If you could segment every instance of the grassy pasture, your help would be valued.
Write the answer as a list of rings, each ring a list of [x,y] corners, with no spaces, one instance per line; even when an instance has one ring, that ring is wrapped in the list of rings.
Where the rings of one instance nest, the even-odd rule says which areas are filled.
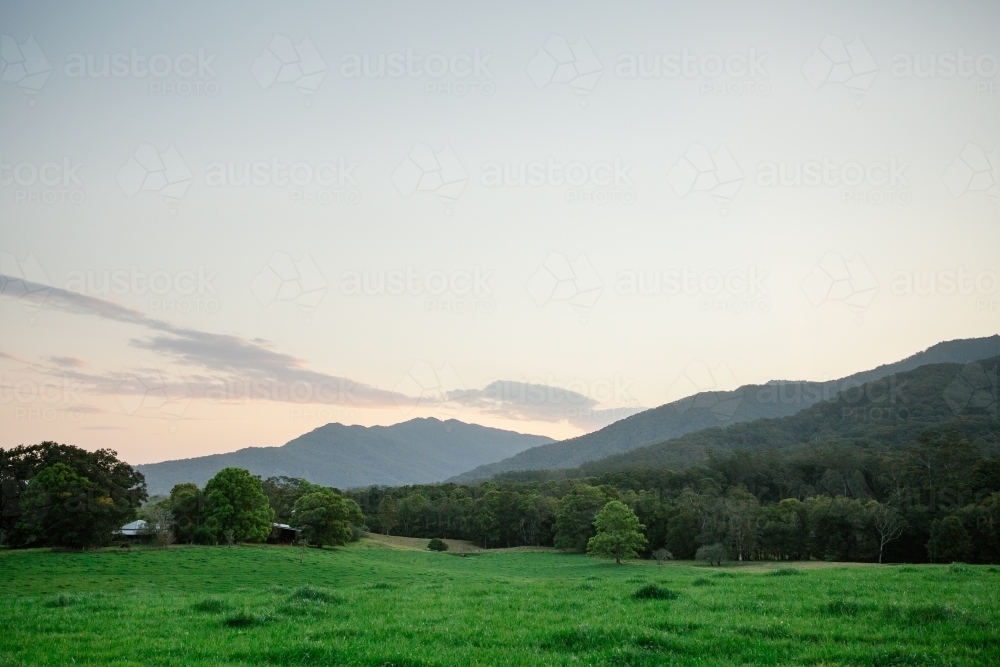
[[[687,563],[615,565],[581,556],[529,550],[457,554],[428,552],[366,539],[345,548],[303,551],[288,547],[194,548],[68,553],[0,551],[0,667],[48,665],[464,665],[798,665],[1000,665],[1000,568],[966,566],[834,566],[816,563],[712,569]]]

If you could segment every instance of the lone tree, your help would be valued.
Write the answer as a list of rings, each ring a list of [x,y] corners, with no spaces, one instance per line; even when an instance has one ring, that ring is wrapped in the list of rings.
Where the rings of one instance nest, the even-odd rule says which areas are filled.
[[[621,501],[609,501],[595,517],[594,525],[598,533],[587,542],[587,554],[604,557],[614,557],[617,564],[621,564],[623,558],[637,558],[637,550],[644,548],[648,542],[642,533],[645,528],[631,509]]]
[[[873,525],[879,537],[879,563],[882,564],[884,548],[887,544],[901,535],[907,526],[906,520],[902,518],[896,509],[888,505],[872,501],[869,505],[869,510]]]
[[[234,542],[263,542],[269,536],[274,513],[263,490],[260,479],[252,475],[245,469],[231,467],[222,470],[205,485],[205,499],[207,504],[206,523],[216,536],[231,532]]]
[[[663,561],[670,560],[673,558],[673,554],[669,550],[664,548],[660,548],[652,552],[651,556],[656,560],[658,565],[662,565]]]
[[[391,495],[386,494],[379,503],[377,511],[377,520],[382,531],[386,536],[398,523],[398,511],[394,500]]]
[[[696,560],[707,562],[711,565],[716,564],[721,566],[728,556],[725,547],[720,543],[714,543],[716,544],[704,545],[699,548],[696,553]]]
[[[363,525],[363,515],[358,505],[352,500],[344,498],[329,488],[302,496],[295,502],[292,512],[292,517],[297,526],[302,529],[303,536],[308,542],[321,547],[325,545],[342,545],[352,540],[353,534],[352,525]]]

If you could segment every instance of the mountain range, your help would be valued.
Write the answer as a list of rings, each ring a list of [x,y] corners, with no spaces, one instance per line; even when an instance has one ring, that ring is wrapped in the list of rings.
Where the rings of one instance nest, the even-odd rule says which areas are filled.
[[[670,468],[676,470],[707,462],[711,452],[771,449],[788,452],[806,445],[828,446],[844,445],[849,448],[876,449],[880,448],[897,449],[916,443],[924,431],[955,432],[985,455],[996,455],[1000,449],[1000,427],[997,380],[1000,355],[977,362],[930,364],[872,381],[786,417],[760,420],[704,429],[662,442],[584,463],[576,471],[565,471],[561,476],[584,477],[637,468]]]
[[[262,477],[278,476],[301,477],[323,485],[346,488],[374,485],[391,486],[445,481],[467,483],[517,471],[559,471],[590,474],[639,466],[679,468],[704,461],[710,449],[732,449],[741,446],[782,446],[802,442],[801,433],[834,434],[846,437],[898,437],[907,430],[885,431],[886,424],[859,420],[852,431],[832,422],[835,411],[851,407],[843,402],[856,395],[859,409],[872,391],[895,392],[898,384],[915,380],[906,374],[922,368],[932,376],[919,375],[920,384],[944,391],[926,377],[956,378],[964,364],[1000,356],[1000,334],[989,337],[942,342],[903,360],[828,382],[774,381],[758,385],[745,385],[731,391],[707,391],[636,414],[588,434],[562,441],[451,420],[415,419],[391,426],[347,426],[337,423],[324,425],[279,447],[252,447],[229,453],[136,466],[145,475],[150,495],[167,493],[175,483],[192,482],[202,486],[220,469],[232,466],[245,468]],[[957,417],[938,400],[930,411],[940,419]],[[923,423],[911,418],[908,428]]]
[[[412,420],[391,426],[347,426],[337,423],[327,424],[277,447],[251,447],[228,453],[135,466],[146,478],[150,495],[167,494],[175,483],[192,482],[202,486],[222,468],[241,467],[260,477],[283,476],[304,478],[321,485],[344,488],[372,485],[398,485],[435,482],[488,461],[502,459],[530,447],[552,442],[551,438],[529,435],[450,420],[428,418]]]
[[[633,415],[583,436],[530,448],[501,461],[483,465],[447,480],[458,483],[465,483],[512,471],[570,468],[705,429],[761,419],[786,417],[822,401],[828,401],[840,392],[929,364],[950,363],[965,363],[1000,355],[1000,334],[983,338],[956,340],[940,343],[900,361],[827,382],[773,381],[763,385],[745,385],[731,391],[704,392]]]

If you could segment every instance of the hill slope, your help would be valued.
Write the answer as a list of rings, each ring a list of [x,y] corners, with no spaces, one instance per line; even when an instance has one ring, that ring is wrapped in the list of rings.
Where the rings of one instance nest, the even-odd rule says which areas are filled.
[[[569,468],[704,429],[760,419],[785,417],[824,400],[828,400],[840,391],[929,364],[944,363],[964,363],[1000,354],[1000,334],[984,338],[956,340],[940,343],[898,362],[881,366],[837,380],[822,383],[812,382],[777,381],[762,385],[747,385],[728,392],[705,392],[636,414],[589,434],[528,449],[505,460],[480,466],[447,481],[469,482],[512,471]]]
[[[771,448],[788,450],[802,445],[840,443],[865,446],[872,445],[896,448],[914,443],[921,432],[930,428],[938,430],[956,429],[988,455],[1000,451],[1000,419],[998,415],[997,376],[1000,355],[977,363],[961,364],[930,364],[839,393],[833,400],[816,404],[791,416],[711,428],[583,464],[577,471],[580,476],[597,475],[608,472],[638,468],[667,468],[678,469],[705,462],[710,451]]]
[[[551,438],[529,435],[450,420],[444,422],[430,418],[412,420],[391,426],[347,426],[337,423],[328,424],[303,435],[280,447],[248,448],[229,453],[136,466],[145,475],[150,495],[167,493],[175,483],[192,482],[202,486],[219,470],[232,466],[245,468],[262,477],[281,475],[306,478],[315,483],[342,488],[371,485],[397,485],[440,481],[453,474],[485,462],[498,460],[537,445],[552,442]]]

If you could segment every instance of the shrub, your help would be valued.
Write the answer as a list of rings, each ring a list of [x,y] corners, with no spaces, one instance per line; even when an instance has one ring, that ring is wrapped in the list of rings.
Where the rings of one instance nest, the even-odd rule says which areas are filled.
[[[709,545],[704,545],[697,550],[695,557],[698,561],[706,562],[710,565],[715,564],[720,565],[727,560],[727,554],[724,546],[720,543],[716,543]]]
[[[673,559],[673,554],[668,550],[664,548],[660,548],[652,552],[652,556],[654,560],[656,560],[658,564],[662,565],[662,562]]]
[[[433,538],[428,542],[427,548],[433,551],[442,552],[447,551],[449,548],[448,544],[439,538]]]
[[[197,545],[213,546],[217,544],[217,538],[213,531],[206,526],[202,526],[195,530],[192,536],[192,542]]]
[[[655,584],[649,584],[640,588],[631,595],[635,600],[648,600],[652,599],[665,600],[672,600],[678,598],[679,594],[671,590],[663,588]]]

